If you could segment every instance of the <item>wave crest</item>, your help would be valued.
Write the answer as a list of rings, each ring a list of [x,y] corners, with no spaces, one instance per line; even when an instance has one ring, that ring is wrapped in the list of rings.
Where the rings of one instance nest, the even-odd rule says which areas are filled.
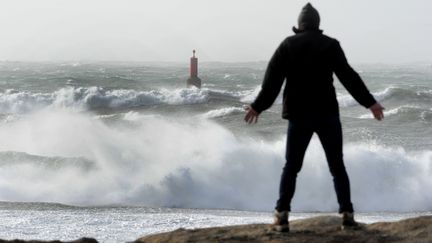
[[[422,91],[418,91],[400,87],[391,86],[379,91],[371,93],[377,101],[381,102],[385,100],[391,99],[406,100],[424,102],[430,102],[431,98],[432,98],[432,94],[431,90]],[[339,103],[341,107],[350,107],[358,104],[350,94],[346,94],[342,95],[339,94],[337,98]]]
[[[79,87],[77,88],[70,87],[63,88],[51,93],[34,93],[26,91],[20,91],[8,90],[0,94],[0,113],[23,113],[48,107],[63,108],[71,108],[81,110],[104,108],[126,108],[162,104],[175,105],[179,105],[203,103],[208,100],[208,90],[192,89],[179,89],[171,90],[165,89],[145,91],[127,90],[128,89],[109,90],[99,87]]]
[[[407,113],[411,115],[413,112],[415,116],[414,117],[418,114],[422,114],[426,111],[425,110],[418,106],[408,105],[403,105],[405,106],[401,106],[388,110],[384,110],[384,114],[386,117],[403,114],[403,113]],[[374,118],[372,114],[370,113],[365,114],[361,115],[357,118],[362,119],[372,119]]]
[[[221,117],[233,114],[244,112],[244,109],[241,107],[224,107],[226,108],[222,108],[209,111],[203,114],[202,115],[203,118],[214,118]]]

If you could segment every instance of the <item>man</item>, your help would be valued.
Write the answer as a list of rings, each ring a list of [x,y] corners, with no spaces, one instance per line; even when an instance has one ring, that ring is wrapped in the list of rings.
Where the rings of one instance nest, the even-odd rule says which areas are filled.
[[[323,34],[319,28],[320,18],[318,13],[309,2],[302,10],[298,19],[298,28],[293,27],[295,35],[287,37],[276,50],[269,63],[263,81],[262,88],[255,101],[247,107],[245,119],[247,123],[257,122],[259,114],[270,107],[276,99],[285,80],[286,82],[283,94],[283,112],[282,117],[289,120],[286,149],[286,163],[283,169],[280,184],[279,197],[276,206],[274,227],[280,231],[289,231],[288,214],[291,209],[291,201],[294,194],[297,175],[301,168],[305,152],[313,133],[317,133],[325,152],[329,167],[334,181],[334,185],[339,205],[339,211],[342,215],[342,228],[358,226],[353,217],[353,207],[351,201],[349,179],[343,162],[342,145],[342,130],[339,115],[339,110],[333,80],[333,72],[349,92],[360,104],[369,109],[377,120],[384,119],[383,108],[370,93],[359,76],[350,66],[338,41]]]

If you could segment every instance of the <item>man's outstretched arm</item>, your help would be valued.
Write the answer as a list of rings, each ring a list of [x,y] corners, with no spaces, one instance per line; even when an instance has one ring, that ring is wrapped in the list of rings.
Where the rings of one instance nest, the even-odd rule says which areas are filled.
[[[363,106],[369,109],[373,114],[375,119],[380,120],[384,119],[383,107],[376,101],[367,88],[358,73],[352,69],[353,68],[349,65],[344,53],[339,43],[340,42],[336,42],[335,47],[334,70],[336,75],[340,81],[357,102]]]
[[[284,43],[282,43],[275,52],[270,61],[267,68],[262,85],[261,90],[253,103],[245,108],[246,114],[244,120],[248,123],[257,122],[259,114],[263,111],[269,108],[274,102],[278,95],[280,91],[285,78],[285,73],[286,63],[284,51]]]

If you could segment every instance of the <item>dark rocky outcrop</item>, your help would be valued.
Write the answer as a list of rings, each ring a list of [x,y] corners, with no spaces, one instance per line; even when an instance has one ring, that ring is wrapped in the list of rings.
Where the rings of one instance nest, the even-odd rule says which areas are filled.
[[[56,240],[52,241],[48,241],[32,240],[27,241],[23,240],[1,240],[0,238],[0,243],[98,243],[98,241],[92,238],[82,238],[77,240],[64,242]]]
[[[363,224],[357,230],[341,230],[340,226],[341,218],[334,216],[322,216],[300,220],[292,221],[290,224],[291,231],[288,233],[281,233],[271,230],[270,225],[262,224],[246,225],[210,228],[189,230],[181,229],[171,232],[146,236],[135,241],[137,243],[178,242],[268,242],[274,243],[285,242],[366,242],[419,242],[428,243],[432,242],[432,216],[426,216],[408,219],[397,222],[385,223]]]

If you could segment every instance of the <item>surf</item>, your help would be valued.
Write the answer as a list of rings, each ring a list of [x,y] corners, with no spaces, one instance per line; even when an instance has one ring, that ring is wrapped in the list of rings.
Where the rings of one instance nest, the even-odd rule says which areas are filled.
[[[279,177],[284,163],[285,140],[283,135],[268,142],[256,137],[237,136],[219,124],[206,118],[200,119],[142,115],[131,113],[122,117],[123,121],[111,124],[85,113],[78,113],[65,110],[50,109],[30,114],[17,121],[0,125],[0,151],[10,151],[0,153],[0,201],[56,202],[77,205],[104,205],[108,204],[137,205],[190,208],[222,208],[246,210],[268,210],[273,208],[277,193]],[[372,141],[345,144],[345,156],[346,166],[351,179],[353,201],[357,210],[364,212],[389,211],[403,212],[410,211],[430,211],[432,164],[432,152],[427,150],[412,152],[406,151],[401,147],[389,147],[376,144]],[[293,202],[293,211],[335,211],[337,206],[330,175],[323,152],[318,140],[314,138],[309,146],[302,171],[298,181],[298,189]]]

